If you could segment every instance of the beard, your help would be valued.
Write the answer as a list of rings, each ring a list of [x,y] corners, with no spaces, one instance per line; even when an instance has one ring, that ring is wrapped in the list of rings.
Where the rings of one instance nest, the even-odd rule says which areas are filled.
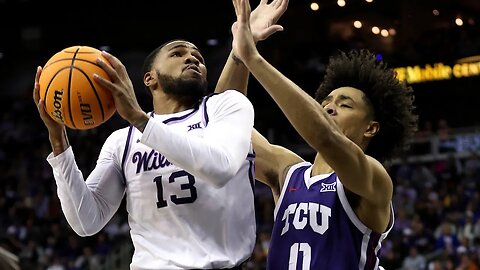
[[[171,76],[167,75],[161,74],[157,71],[158,80],[160,85],[166,94],[172,95],[177,97],[183,101],[187,103],[193,104],[200,100],[203,97],[207,95],[208,83],[206,79],[202,78],[201,80],[193,79],[189,79],[175,78]]]

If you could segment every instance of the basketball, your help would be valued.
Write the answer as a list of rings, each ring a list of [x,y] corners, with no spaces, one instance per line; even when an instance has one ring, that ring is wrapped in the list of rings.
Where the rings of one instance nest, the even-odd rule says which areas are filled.
[[[99,57],[103,58],[100,50],[87,46],[73,46],[64,49],[58,52],[51,57],[44,66],[39,79],[40,87],[40,98],[44,101],[47,113],[56,121],[72,129],[86,130],[97,127],[112,117],[116,110],[113,98],[109,90],[104,88],[93,80],[93,75],[96,73],[104,78],[109,79],[108,75],[101,67],[96,64],[96,59]],[[106,59],[103,60],[108,63]]]

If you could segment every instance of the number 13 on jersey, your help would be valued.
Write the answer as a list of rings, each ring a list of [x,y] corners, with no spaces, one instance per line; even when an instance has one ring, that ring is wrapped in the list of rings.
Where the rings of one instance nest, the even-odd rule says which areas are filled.
[[[193,203],[197,198],[197,190],[195,186],[195,177],[187,172],[182,170],[178,171],[172,173],[168,178],[168,183],[164,184],[170,184],[176,182],[183,181],[180,185],[180,190],[189,190],[189,196],[180,197],[175,194],[170,195],[170,201],[176,204],[184,204]],[[157,188],[157,208],[162,208],[168,206],[167,200],[164,199],[164,193],[163,189],[162,176],[158,176],[153,179],[155,183]]]

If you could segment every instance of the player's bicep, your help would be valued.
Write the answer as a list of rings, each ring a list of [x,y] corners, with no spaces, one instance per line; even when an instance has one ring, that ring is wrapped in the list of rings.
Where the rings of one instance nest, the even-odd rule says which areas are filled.
[[[260,181],[266,184],[271,188],[273,192],[279,195],[284,182],[284,175],[287,168],[292,165],[303,161],[303,159],[291,151],[281,146],[270,144],[264,136],[262,136],[255,128],[252,133],[252,138],[253,148],[255,152],[255,178]]]

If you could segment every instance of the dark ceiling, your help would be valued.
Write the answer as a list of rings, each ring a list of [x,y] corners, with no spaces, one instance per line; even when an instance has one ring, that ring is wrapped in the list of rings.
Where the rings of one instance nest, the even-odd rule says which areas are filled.
[[[55,52],[72,45],[108,46],[113,54],[122,57],[131,72],[131,77],[140,75],[135,73],[143,58],[147,53],[165,41],[174,38],[184,38],[194,42],[204,53],[209,64],[209,73],[214,79],[219,74],[230,49],[230,27],[235,18],[231,0],[162,0],[152,1],[138,0],[134,1],[118,0],[50,1],[24,0],[0,0],[0,95],[25,93],[29,99],[35,66],[43,64]],[[280,21],[286,30],[260,43],[259,48],[272,63],[310,93],[314,91],[318,83],[328,56],[335,50],[362,47],[371,49],[381,54],[392,66],[422,64],[436,62],[450,62],[465,56],[480,55],[480,0],[375,0],[369,4],[363,0],[346,0],[346,7],[338,7],[336,0],[318,0],[320,8],[315,12],[309,9],[311,1],[303,0],[290,0],[289,8]],[[418,85],[418,102],[433,105],[424,107],[423,115],[454,115],[449,110],[435,111],[436,106],[442,106],[452,98],[452,92],[468,96],[467,104],[456,111],[468,116],[468,108],[474,107],[479,97],[477,80]],[[388,29],[395,28],[397,35],[386,38],[372,34],[370,30],[372,26]],[[361,30],[352,26],[353,20],[361,20],[364,26]],[[461,17],[465,24],[461,27],[454,24],[455,17]],[[219,43],[214,46],[206,45],[209,39],[216,39]],[[252,9],[258,4],[259,0],[251,0]],[[434,8],[440,12],[438,16],[433,15]],[[472,118],[467,124],[479,122]]]
[[[174,37],[184,37],[192,41],[201,42],[211,38],[224,42],[230,38],[230,26],[234,19],[233,7],[230,0],[164,0],[152,1],[138,0],[134,1],[118,0],[50,1],[20,0],[0,0],[0,31],[1,37],[0,48],[4,53],[19,52],[50,53],[65,46],[82,43],[99,46],[108,45],[117,50],[151,49],[161,41]],[[280,22],[285,26],[285,32],[278,39],[284,44],[301,44],[305,42],[320,41],[328,43],[353,39],[361,39],[371,46],[384,47],[377,36],[373,36],[368,30],[354,32],[352,22],[357,19],[363,20],[365,26],[377,25],[381,27],[397,29],[396,45],[401,45],[429,30],[449,27],[453,27],[453,17],[458,16],[471,19],[480,24],[480,1],[476,0],[374,0],[371,4],[361,0],[346,0],[347,5],[341,8],[336,4],[336,0],[326,0],[318,1],[320,9],[314,12],[309,9],[310,1],[304,0],[290,0],[289,8]],[[432,15],[432,9],[438,9],[441,14],[436,17]],[[252,7],[257,5],[258,1],[251,1]],[[388,48],[392,52],[400,47]]]

